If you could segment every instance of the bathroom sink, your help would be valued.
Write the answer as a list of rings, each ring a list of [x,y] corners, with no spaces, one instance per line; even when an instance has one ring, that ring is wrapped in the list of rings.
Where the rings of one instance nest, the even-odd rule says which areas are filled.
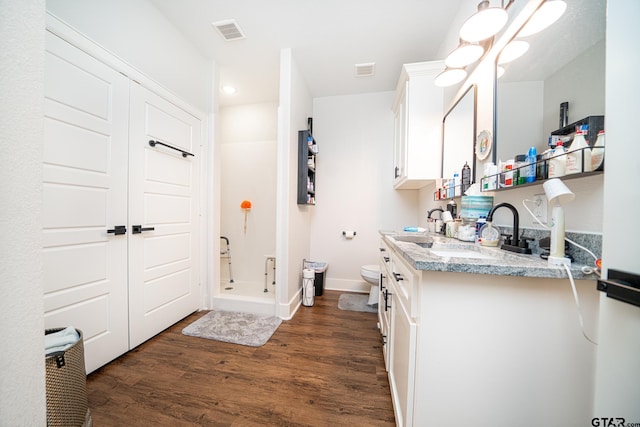
[[[414,243],[426,248],[430,248],[433,244],[433,239],[428,236],[422,235],[396,235],[392,237],[397,241],[407,242]]]
[[[448,248],[439,248],[435,249],[431,248],[429,252],[439,257],[456,258],[479,259],[495,259],[496,257],[489,254],[468,249]]]

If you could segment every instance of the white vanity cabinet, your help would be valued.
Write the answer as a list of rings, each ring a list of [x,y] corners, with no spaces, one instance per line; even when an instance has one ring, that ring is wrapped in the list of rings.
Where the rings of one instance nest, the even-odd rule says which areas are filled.
[[[390,259],[388,247],[383,241],[380,246],[380,256],[379,263],[380,269],[379,286],[378,325],[381,335],[383,347],[383,353],[385,364],[385,368],[388,372],[389,368],[390,356],[389,349],[391,345],[389,333],[391,320],[391,295],[389,287],[389,275],[388,266]]]
[[[417,325],[415,321],[415,312],[412,308],[412,295],[415,291],[415,286],[419,281],[418,273],[407,265],[396,252],[390,249],[383,243],[381,247],[381,278],[379,312],[380,328],[384,345],[383,349],[393,402],[396,421],[397,426],[413,426],[414,385],[415,381],[415,360],[417,336]]]
[[[586,425],[590,423],[596,347],[583,336],[577,316],[577,312],[569,279],[466,273],[464,262],[447,261],[449,271],[417,270],[414,263],[427,263],[413,259],[414,250],[404,251],[383,238],[380,257],[383,294],[379,306],[382,333],[386,335],[384,351],[397,426],[465,426],[489,422],[494,426]],[[596,339],[599,296],[593,280],[576,280],[586,334]]]
[[[394,113],[394,189],[415,189],[422,188],[433,180],[441,177],[443,98],[443,89],[434,85],[434,79],[444,68],[444,61],[431,61],[403,65],[396,92],[392,109]]]

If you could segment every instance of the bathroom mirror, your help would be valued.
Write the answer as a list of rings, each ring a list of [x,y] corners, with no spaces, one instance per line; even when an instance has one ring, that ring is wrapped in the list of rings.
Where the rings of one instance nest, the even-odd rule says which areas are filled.
[[[475,117],[476,105],[476,86],[474,85],[468,88],[445,115],[443,121],[442,171],[442,177],[446,179],[451,179],[456,171],[461,177],[461,171],[466,161],[472,171],[472,180],[475,175],[475,163],[474,146],[476,127]]]
[[[504,74],[497,68],[496,97],[494,124],[494,145],[497,160],[508,160],[519,154],[526,154],[530,146],[535,146],[539,154],[546,150],[549,134],[560,127],[560,103],[569,102],[568,124],[589,116],[604,114],[605,28],[605,0],[573,0],[568,3],[566,12],[555,24],[539,33],[522,39],[530,43],[529,50],[521,57],[503,66]]]

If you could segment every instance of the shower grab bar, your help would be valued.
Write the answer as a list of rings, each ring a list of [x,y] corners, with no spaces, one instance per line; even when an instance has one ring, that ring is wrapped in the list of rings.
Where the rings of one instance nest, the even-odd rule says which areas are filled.
[[[181,149],[162,142],[161,141],[149,140],[149,145],[154,148],[156,144],[161,145],[179,152],[181,153],[183,157],[191,156],[195,157],[195,155]]]

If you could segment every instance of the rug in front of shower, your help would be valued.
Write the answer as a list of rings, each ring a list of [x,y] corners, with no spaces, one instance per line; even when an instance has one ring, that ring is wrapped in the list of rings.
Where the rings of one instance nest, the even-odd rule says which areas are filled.
[[[208,313],[183,329],[182,333],[186,335],[242,345],[257,347],[264,345],[278,328],[282,321],[281,319],[274,316],[258,315],[256,314],[216,310]]]
[[[364,294],[359,294],[351,293],[349,294],[341,294],[339,298],[338,304],[338,308],[342,310],[349,311],[355,311],[377,313],[377,305],[371,305],[367,304],[370,295]]]

